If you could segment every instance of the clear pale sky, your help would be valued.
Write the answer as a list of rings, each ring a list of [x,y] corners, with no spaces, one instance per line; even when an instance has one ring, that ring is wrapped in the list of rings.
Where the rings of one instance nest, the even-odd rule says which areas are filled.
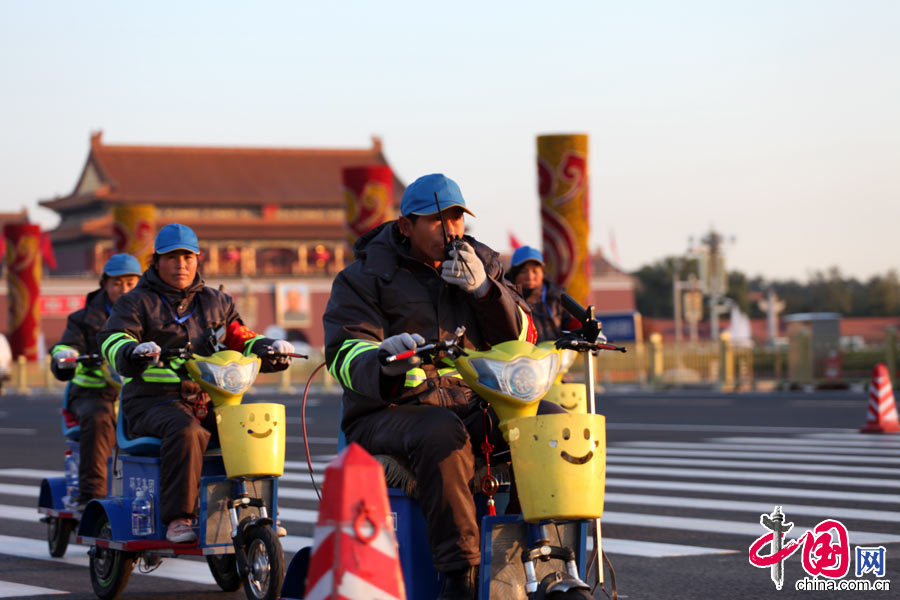
[[[473,234],[499,250],[506,250],[508,230],[527,243],[540,244],[535,158],[537,133],[589,133],[592,246],[608,250],[612,231],[626,271],[684,249],[711,226],[736,239],[728,248],[728,267],[772,278],[799,278],[836,264],[847,274],[865,278],[900,266],[900,2],[885,0],[462,2],[53,2],[0,0],[0,159],[2,163],[1,211],[27,206],[44,226],[56,225],[53,213],[35,208],[37,200],[71,192],[87,155],[89,132],[101,128],[108,143],[312,147],[367,147],[373,134],[383,137],[387,159],[404,182],[438,170],[457,180],[474,212]]]

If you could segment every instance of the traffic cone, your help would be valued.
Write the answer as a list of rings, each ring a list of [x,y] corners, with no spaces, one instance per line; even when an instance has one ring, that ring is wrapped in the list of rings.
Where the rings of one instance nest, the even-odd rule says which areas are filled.
[[[889,433],[900,432],[900,425],[889,373],[884,363],[879,363],[874,367],[872,381],[870,385],[867,422],[860,431],[866,433]]]
[[[405,591],[382,466],[357,443],[352,443],[326,466],[324,489],[314,533],[313,545],[307,577],[305,600],[405,600]]]

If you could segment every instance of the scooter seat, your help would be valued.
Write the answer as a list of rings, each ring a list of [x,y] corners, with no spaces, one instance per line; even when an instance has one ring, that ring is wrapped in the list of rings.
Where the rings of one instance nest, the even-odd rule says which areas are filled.
[[[118,417],[116,427],[116,438],[117,444],[121,452],[129,454],[147,456],[159,456],[161,442],[160,438],[149,436],[145,436],[134,438],[129,438],[126,433],[125,414],[121,406],[121,397],[117,400],[119,404]]]

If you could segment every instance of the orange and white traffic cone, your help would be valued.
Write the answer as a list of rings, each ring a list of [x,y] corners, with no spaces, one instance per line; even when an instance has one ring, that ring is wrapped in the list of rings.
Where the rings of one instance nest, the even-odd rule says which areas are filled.
[[[405,591],[382,466],[358,444],[352,443],[326,466],[324,484],[307,577],[305,600],[405,600]]]
[[[860,431],[866,433],[891,433],[900,432],[900,424],[891,382],[887,367],[882,362],[874,366],[872,381],[870,385],[867,422]]]

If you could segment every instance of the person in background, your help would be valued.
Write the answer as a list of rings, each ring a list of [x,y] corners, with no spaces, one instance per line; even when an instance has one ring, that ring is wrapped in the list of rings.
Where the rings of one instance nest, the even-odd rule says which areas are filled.
[[[65,330],[60,340],[50,351],[52,357],[51,370],[57,379],[71,382],[67,390],[68,404],[65,409],[78,421],[81,431],[79,441],[79,494],[74,500],[76,510],[82,510],[88,501],[94,498],[105,498],[107,490],[107,459],[111,454],[115,439],[115,402],[118,390],[105,381],[101,368],[102,361],[95,335],[103,328],[116,300],[136,286],[141,273],[140,263],[134,256],[123,253],[114,255],[105,263],[100,281],[100,288],[87,294],[85,307],[68,316]],[[72,360],[78,356],[96,354],[98,360],[78,363]]]
[[[292,360],[288,357],[269,355],[270,350],[280,354],[294,353],[293,346],[285,341],[265,338],[244,326],[230,295],[205,285],[198,272],[199,244],[193,229],[174,222],[162,228],[156,236],[152,264],[143,274],[136,288],[119,299],[98,338],[103,356],[123,375],[131,379],[122,388],[122,409],[129,437],[150,436],[161,438],[160,492],[161,520],[167,526],[166,539],[174,543],[188,543],[197,540],[191,524],[196,515],[203,454],[216,428],[213,411],[207,407],[208,398],[189,376],[182,359],[161,357],[162,349],[184,348],[189,342],[195,354],[211,354],[220,344],[247,355],[254,353],[262,359],[261,370],[271,372],[286,369]]]
[[[563,329],[573,329],[579,326],[561,305],[561,296],[565,290],[549,281],[545,276],[543,255],[538,249],[528,246],[521,246],[514,251],[507,277],[521,289],[523,297],[531,308],[532,314],[538,333],[538,342],[554,341],[560,337]]]

